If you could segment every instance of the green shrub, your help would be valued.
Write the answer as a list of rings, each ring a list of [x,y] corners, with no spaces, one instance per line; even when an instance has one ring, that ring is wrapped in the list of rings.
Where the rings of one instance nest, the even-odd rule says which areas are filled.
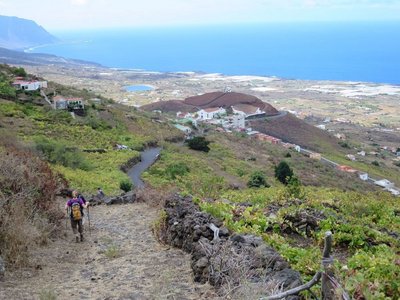
[[[11,72],[16,76],[26,77],[27,75],[27,74],[24,68],[20,67],[15,67],[11,69]]]
[[[178,176],[182,176],[189,172],[190,171],[188,166],[184,163],[183,162],[179,162],[177,163],[173,163],[167,166],[165,173],[169,178],[174,180]]]
[[[133,185],[131,181],[126,179],[127,180],[124,180],[120,181],[120,189],[124,191],[124,192],[128,192],[132,190]]]
[[[375,166],[380,166],[379,162],[375,160],[370,163]]]
[[[248,187],[269,187],[269,185],[266,181],[265,176],[261,171],[256,171],[252,173],[249,180],[247,184]]]
[[[205,139],[205,137],[195,137],[187,141],[189,148],[200,151],[209,152],[210,150],[209,146],[208,146],[210,142]]]
[[[348,149],[350,148],[350,144],[349,146],[348,142],[344,141],[339,141],[338,144],[342,147]]]
[[[275,168],[275,177],[282,183],[286,185],[288,184],[288,182],[293,175],[293,171],[285,161],[281,161]]]

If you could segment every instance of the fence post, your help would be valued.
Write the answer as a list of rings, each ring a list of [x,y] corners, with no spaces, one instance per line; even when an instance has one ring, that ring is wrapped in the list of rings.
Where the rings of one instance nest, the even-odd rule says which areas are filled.
[[[321,282],[322,286],[322,300],[333,300],[335,297],[335,289],[332,282],[329,278],[334,278],[333,264],[333,260],[330,254],[332,247],[332,232],[328,230],[325,234],[325,242],[324,246],[322,262],[322,266],[324,269]]]

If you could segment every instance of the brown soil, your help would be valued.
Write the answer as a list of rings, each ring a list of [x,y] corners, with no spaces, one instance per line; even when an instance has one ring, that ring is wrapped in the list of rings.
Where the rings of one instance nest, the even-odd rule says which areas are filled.
[[[75,243],[71,228],[64,229],[64,237],[50,242],[47,246],[36,249],[32,255],[34,267],[7,273],[5,281],[0,284],[0,299],[54,299],[48,296],[56,294],[58,299],[212,299],[212,289],[207,285],[200,285],[193,283],[190,265],[190,256],[180,250],[163,246],[156,241],[151,232],[151,226],[158,215],[157,210],[142,203],[133,204],[91,207],[90,211],[91,225],[91,234],[86,230],[85,235],[85,241],[81,243]],[[88,230],[88,221],[84,224]]]

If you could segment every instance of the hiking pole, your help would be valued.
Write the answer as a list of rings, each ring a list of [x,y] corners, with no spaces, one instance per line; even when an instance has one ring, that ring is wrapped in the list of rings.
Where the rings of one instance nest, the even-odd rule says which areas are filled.
[[[67,208],[66,213],[66,229],[67,231],[68,223],[69,209],[70,208]]]
[[[89,231],[90,237],[91,235],[90,220],[89,207],[89,205],[87,205],[87,211],[88,219]]]

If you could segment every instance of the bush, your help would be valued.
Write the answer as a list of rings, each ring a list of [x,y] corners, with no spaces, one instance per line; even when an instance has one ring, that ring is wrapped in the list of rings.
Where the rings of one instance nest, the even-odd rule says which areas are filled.
[[[252,173],[249,180],[247,184],[248,187],[269,187],[268,183],[266,182],[265,175],[260,171],[256,171]]]
[[[165,174],[171,179],[175,180],[177,176],[182,176],[189,172],[190,171],[188,166],[184,163],[182,162],[178,162],[180,163],[175,163],[168,165],[165,171]]]
[[[187,141],[189,148],[190,148],[194,150],[209,152],[210,149],[208,145],[209,145],[210,141],[208,141],[204,138],[206,137],[195,137]]]
[[[285,161],[281,161],[275,168],[275,177],[282,183],[286,185],[287,185],[289,180],[290,180],[293,175],[293,171]]]
[[[348,142],[344,141],[339,141],[338,144],[342,147],[348,149],[350,148],[350,144],[349,146]]]
[[[58,188],[59,180],[53,173],[47,164],[25,150],[8,147],[4,151],[0,146],[0,253],[8,265],[23,266],[28,262],[28,252],[32,249],[33,245],[46,243],[47,237],[53,233],[63,216],[63,212],[61,212],[55,199],[55,195]]]
[[[11,69],[11,71],[15,76],[26,77],[27,75],[27,74],[24,68],[20,67],[15,67]]]
[[[128,192],[132,190],[133,185],[131,181],[127,179],[126,180],[122,180],[120,183],[120,189],[124,191],[124,192]]]
[[[380,166],[379,162],[375,160],[376,161],[372,161],[371,164],[376,166]]]
[[[6,98],[8,99],[12,99],[16,97],[16,92],[15,88],[11,87],[9,83],[7,82],[0,82],[0,97]]]

